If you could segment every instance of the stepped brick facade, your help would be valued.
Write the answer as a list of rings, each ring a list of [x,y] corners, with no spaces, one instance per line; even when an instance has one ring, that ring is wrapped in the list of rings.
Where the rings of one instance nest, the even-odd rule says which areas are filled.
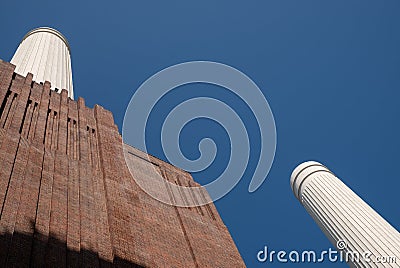
[[[213,204],[190,208],[175,207],[155,200],[140,189],[127,168],[124,157],[123,146],[130,152],[133,161],[147,161],[142,152],[123,144],[111,112],[97,105],[93,109],[86,107],[82,97],[75,101],[69,98],[66,91],[56,92],[50,89],[50,82],[40,84],[32,81],[32,75],[22,76],[14,73],[15,66],[0,59],[0,266],[37,267],[104,267],[244,267],[243,261],[229,233]],[[189,174],[154,157],[150,157],[150,162],[157,167],[166,180],[186,186],[200,187]],[[196,198],[189,195],[180,198]],[[169,193],[173,199],[176,193]]]

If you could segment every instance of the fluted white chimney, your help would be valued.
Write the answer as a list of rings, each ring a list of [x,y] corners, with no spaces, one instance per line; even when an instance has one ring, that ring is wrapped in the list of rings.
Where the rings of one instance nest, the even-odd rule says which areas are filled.
[[[316,222],[328,238],[337,248],[345,253],[347,258],[345,259],[351,267],[400,267],[400,233],[329,170],[321,164],[313,161],[309,161],[301,164],[294,170],[291,176],[290,183],[295,196],[301,203]],[[357,260],[357,253],[359,257]]]
[[[42,82],[49,81],[51,84],[51,89],[57,91],[64,89],[68,90],[68,96],[73,100],[73,88],[71,62],[70,49],[68,42],[64,36],[57,30],[47,27],[40,27],[29,32],[25,35],[20,44],[11,61],[12,64],[16,65],[15,72],[21,75],[26,76],[28,72],[33,74],[33,80],[37,82]]]

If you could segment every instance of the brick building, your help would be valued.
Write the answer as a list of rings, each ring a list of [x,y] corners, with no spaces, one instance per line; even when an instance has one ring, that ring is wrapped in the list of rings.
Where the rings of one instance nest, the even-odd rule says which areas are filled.
[[[189,208],[171,206],[155,200],[139,188],[128,169],[124,158],[123,145],[129,151],[133,162],[147,161],[144,153],[123,144],[111,112],[97,105],[93,108],[86,107],[82,97],[75,101],[68,90],[51,90],[50,82],[35,82],[35,74],[22,75],[15,72],[16,66],[0,60],[0,200],[1,207],[0,220],[0,266],[37,267],[83,267],[113,266],[128,267],[244,267],[243,261],[227,229],[213,204]],[[150,156],[150,162],[157,167],[166,180],[186,186],[199,187],[188,173],[160,160]],[[68,84],[61,78],[60,83]]]

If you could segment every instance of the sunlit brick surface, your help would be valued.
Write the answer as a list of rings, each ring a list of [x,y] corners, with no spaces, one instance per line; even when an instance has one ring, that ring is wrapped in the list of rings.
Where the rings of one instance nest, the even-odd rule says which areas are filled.
[[[0,202],[1,206],[0,231],[0,267],[7,266],[61,267],[70,266],[77,267],[81,266],[194,267],[245,267],[243,262],[229,233],[213,204],[192,208],[179,208],[161,203],[143,192],[134,181],[125,163],[122,140],[110,112],[97,105],[93,109],[86,107],[82,97],[75,101],[69,98],[65,89],[60,93],[50,90],[50,83],[40,84],[33,82],[31,73],[24,77],[14,73],[15,66],[0,60]],[[150,156],[150,162],[156,166],[167,180],[187,186],[199,187],[188,173]],[[144,161],[143,153],[128,147],[132,155],[131,161]],[[197,198],[169,193],[176,198]]]

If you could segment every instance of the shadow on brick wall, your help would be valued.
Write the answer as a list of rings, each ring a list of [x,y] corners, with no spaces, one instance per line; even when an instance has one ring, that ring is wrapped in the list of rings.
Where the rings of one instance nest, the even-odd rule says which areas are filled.
[[[0,235],[0,267],[137,267],[139,268],[144,267],[115,256],[113,262],[107,261],[101,258],[97,253],[90,250],[82,249],[78,251],[68,249],[66,242],[51,236],[46,236],[39,233],[35,230],[34,235],[30,235],[16,232],[12,233],[6,232]]]

